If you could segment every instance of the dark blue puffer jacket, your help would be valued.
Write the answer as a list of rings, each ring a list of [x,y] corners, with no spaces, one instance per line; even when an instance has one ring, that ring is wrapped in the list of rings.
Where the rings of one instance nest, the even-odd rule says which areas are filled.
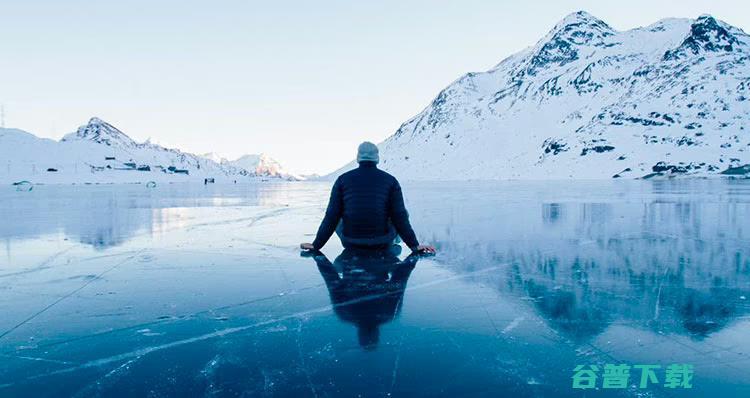
[[[383,246],[393,241],[393,228],[407,245],[413,249],[420,245],[409,222],[408,214],[406,210],[400,185],[395,177],[377,168],[375,162],[361,162],[358,168],[345,173],[338,177],[333,187],[325,215],[312,246],[317,250],[323,247],[336,229],[340,220],[343,221],[343,235],[342,240],[345,246]]]

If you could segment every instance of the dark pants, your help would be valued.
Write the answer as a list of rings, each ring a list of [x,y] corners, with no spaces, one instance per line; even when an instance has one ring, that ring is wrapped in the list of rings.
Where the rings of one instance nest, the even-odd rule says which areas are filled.
[[[390,223],[387,234],[382,236],[369,238],[352,238],[344,236],[343,231],[343,221],[339,221],[336,229],[336,233],[341,241],[343,246],[346,248],[365,249],[382,249],[387,248],[393,245],[398,245],[401,241],[394,226]]]

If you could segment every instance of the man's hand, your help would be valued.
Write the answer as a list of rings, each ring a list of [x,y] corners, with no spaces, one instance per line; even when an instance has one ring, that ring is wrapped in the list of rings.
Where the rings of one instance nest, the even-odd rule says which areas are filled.
[[[434,246],[430,245],[420,245],[413,249],[414,252],[422,254],[435,254],[436,250]]]
[[[300,247],[302,250],[306,250],[311,251],[315,249],[311,243],[302,243],[301,242]]]

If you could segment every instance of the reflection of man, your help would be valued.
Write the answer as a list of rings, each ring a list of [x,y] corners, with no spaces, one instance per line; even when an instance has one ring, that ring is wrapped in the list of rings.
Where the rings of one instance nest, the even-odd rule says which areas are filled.
[[[326,283],[335,312],[342,321],[353,323],[358,329],[359,344],[369,351],[377,347],[379,339],[379,325],[392,321],[400,312],[403,296],[407,281],[419,258],[414,252],[402,262],[397,257],[400,251],[400,246],[394,246],[390,249],[381,251],[346,249],[336,258],[333,264],[320,252],[305,253],[316,261],[318,268]]]

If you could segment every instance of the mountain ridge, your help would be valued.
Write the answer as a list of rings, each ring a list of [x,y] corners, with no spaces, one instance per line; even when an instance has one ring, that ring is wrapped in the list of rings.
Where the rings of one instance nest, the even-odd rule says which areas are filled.
[[[442,90],[428,106],[400,126],[395,133],[380,144],[382,168],[407,179],[597,179],[716,175],[750,162],[750,135],[747,130],[750,116],[750,80],[748,36],[741,30],[707,15],[695,19],[669,18],[644,27],[618,31],[585,11],[568,14],[535,44],[507,57],[486,72],[471,72],[463,75]],[[350,163],[328,176],[335,176],[354,165]]]
[[[280,165],[276,161],[277,173],[258,173],[254,170],[247,170],[231,162],[222,162],[172,148],[167,148],[147,141],[140,144],[112,125],[97,117],[93,117],[75,131],[66,135],[58,141],[38,137],[31,133],[17,129],[0,129],[0,158],[7,161],[4,170],[0,170],[0,180],[7,182],[27,181],[46,183],[113,183],[163,181],[215,181],[236,182],[266,179],[298,180],[295,176],[283,173]]]

